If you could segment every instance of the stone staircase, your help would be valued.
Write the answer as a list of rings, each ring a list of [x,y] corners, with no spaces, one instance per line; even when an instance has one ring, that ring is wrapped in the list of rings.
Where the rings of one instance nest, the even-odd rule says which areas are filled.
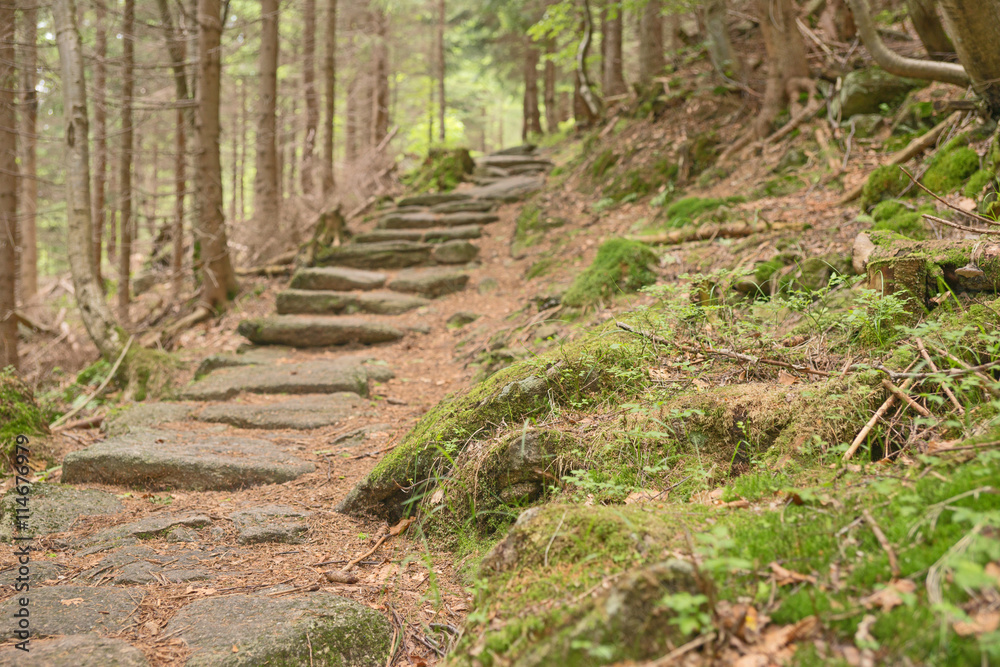
[[[318,249],[313,267],[297,270],[287,289],[278,294],[275,315],[242,322],[237,330],[253,344],[311,348],[355,343],[368,345],[400,340],[408,330],[388,319],[428,305],[430,300],[465,289],[469,279],[468,270],[479,257],[479,247],[473,242],[483,236],[484,228],[500,219],[495,210],[501,202],[517,200],[543,186],[544,175],[553,164],[535,155],[535,147],[527,146],[479,158],[474,176],[477,186],[451,192],[409,196],[399,199],[393,207],[380,213],[373,230],[358,234],[347,245]]]

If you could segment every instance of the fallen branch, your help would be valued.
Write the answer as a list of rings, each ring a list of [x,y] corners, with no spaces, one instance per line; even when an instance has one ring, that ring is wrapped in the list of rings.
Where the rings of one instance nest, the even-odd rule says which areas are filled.
[[[59,427],[59,430],[68,430],[83,429],[98,428],[103,422],[106,416],[102,415],[94,415],[96,416],[89,417],[66,423]]]
[[[883,379],[882,384],[891,394],[895,395],[897,399],[903,401],[913,409],[924,417],[930,417],[931,413],[925,408],[918,403],[888,379]]]
[[[16,310],[13,316],[19,323],[32,330],[43,333],[50,334],[54,333],[54,329],[29,317],[25,314]]]
[[[917,337],[915,342],[920,353],[934,373],[940,372],[926,349],[921,338]],[[942,384],[941,387],[960,415],[964,415],[965,411],[955,395],[947,385]]]
[[[985,389],[995,397],[1000,398],[1000,389],[997,382],[983,373],[983,371],[1000,365],[1000,360],[995,361],[974,367],[970,366],[950,353],[936,346],[932,346],[938,353],[952,360],[952,362],[959,366],[962,372],[957,374],[965,374],[970,373],[975,375],[985,382]]]
[[[891,392],[889,396],[871,418],[859,432],[843,456],[844,461],[850,460],[867,437],[870,432],[875,425],[897,402],[897,396]],[[902,384],[901,389],[905,391],[912,384],[912,380],[908,380]]]
[[[115,375],[133,342],[135,336],[130,336],[120,354],[107,375],[99,386],[76,408],[68,412],[49,425],[50,430],[58,429],[61,425],[77,414],[82,410],[96,397],[105,389]]]
[[[863,512],[863,517],[869,525],[880,545],[887,555],[889,562],[890,568],[893,578],[898,578],[900,574],[899,564],[895,553],[888,539],[875,520],[867,508]]]
[[[703,225],[694,229],[688,228],[680,229],[662,234],[628,237],[632,240],[654,245],[660,244],[667,245],[676,245],[693,241],[710,240],[716,238],[744,238],[755,234],[788,229],[803,229],[807,223],[757,223],[737,222],[730,223]]]
[[[178,320],[174,323],[164,329],[164,335],[168,340],[179,332],[199,323],[211,318],[213,313],[212,309],[205,305],[199,305],[192,313]]]

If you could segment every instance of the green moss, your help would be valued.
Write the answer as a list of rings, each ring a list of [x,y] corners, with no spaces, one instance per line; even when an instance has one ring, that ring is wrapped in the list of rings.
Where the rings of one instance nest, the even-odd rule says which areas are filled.
[[[0,448],[5,456],[11,456],[16,450],[16,439],[18,435],[35,436],[49,433],[46,416],[35,400],[33,391],[12,368],[9,367],[0,371]]]
[[[871,212],[872,218],[877,222],[883,222],[909,210],[903,203],[897,200],[885,200],[875,205]]]
[[[921,240],[927,237],[927,231],[923,216],[924,213],[935,213],[936,211],[933,206],[924,206],[915,211],[911,211],[897,201],[887,200],[877,205],[873,212],[873,217],[876,221],[872,228],[876,231],[889,231],[914,240]]]
[[[660,159],[653,163],[629,169],[615,178],[604,190],[604,196],[619,201],[630,197],[639,198],[646,196],[658,188],[675,182],[678,174],[678,166],[667,159]]]
[[[590,305],[602,299],[609,299],[623,292],[633,292],[656,281],[656,275],[649,267],[658,263],[658,256],[650,247],[642,243],[619,238],[607,241],[600,247],[594,262],[577,277],[563,298],[563,303],[572,306]]]
[[[965,185],[962,192],[964,196],[974,199],[978,197],[993,178],[993,174],[989,171],[980,169],[971,176]]]
[[[979,170],[979,157],[975,150],[966,146],[960,146],[933,159],[922,180],[924,185],[933,192],[937,194],[947,194],[960,188],[964,182]]]
[[[899,197],[910,181],[898,166],[892,165],[883,165],[873,171],[865,184],[862,195],[861,202],[863,210],[875,205],[884,200]]]
[[[464,180],[465,176],[473,172],[475,164],[468,150],[464,148],[449,149],[439,148],[432,148],[422,165],[414,170],[403,178],[403,182],[412,190],[416,192],[424,192],[431,191],[446,192],[453,189]]]
[[[665,209],[663,216],[666,220],[667,226],[673,228],[685,226],[697,220],[702,216],[729,204],[741,203],[746,200],[742,197],[715,198],[686,197],[673,202]]]
[[[619,160],[618,156],[611,150],[607,149],[598,155],[590,166],[590,174],[595,179],[602,179],[605,175]]]

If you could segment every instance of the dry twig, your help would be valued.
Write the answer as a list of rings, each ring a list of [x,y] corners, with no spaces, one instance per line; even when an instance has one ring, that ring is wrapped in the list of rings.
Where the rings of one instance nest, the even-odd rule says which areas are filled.
[[[893,578],[898,578],[900,574],[899,564],[895,553],[890,542],[873,517],[867,508],[863,512],[863,517],[868,524],[883,550],[886,552],[889,562],[890,568]]]

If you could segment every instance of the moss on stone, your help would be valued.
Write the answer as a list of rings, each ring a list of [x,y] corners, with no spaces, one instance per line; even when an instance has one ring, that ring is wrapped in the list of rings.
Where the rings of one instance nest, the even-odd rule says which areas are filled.
[[[974,199],[978,197],[993,178],[993,174],[989,171],[981,169],[973,174],[968,180],[962,190],[964,196]]]
[[[405,184],[415,192],[426,192],[430,191],[447,192],[453,189],[464,180],[465,176],[473,172],[475,164],[467,148],[446,149],[442,148],[432,148],[421,166],[415,169],[403,179]]]
[[[967,146],[960,146],[952,150],[936,157],[932,161],[922,180],[923,184],[935,194],[945,194],[953,192],[961,187],[963,183],[979,170],[980,163],[978,154],[971,148]]]
[[[910,182],[909,178],[905,175],[899,167],[894,165],[883,165],[874,170],[869,177],[863,189],[861,201],[862,209],[865,210],[886,199],[891,199],[899,197]]]
[[[602,244],[593,263],[577,277],[563,298],[563,303],[570,306],[582,306],[591,305],[602,299],[609,299],[621,293],[633,292],[656,281],[656,274],[649,268],[658,264],[658,257],[651,247],[639,242],[619,238],[610,240]]]
[[[35,400],[33,391],[13,369],[9,367],[0,371],[0,446],[4,455],[9,457],[15,452],[17,435],[23,435],[30,437],[49,433],[46,416]]]
[[[739,203],[745,201],[743,197],[735,196],[724,198],[712,198],[686,197],[673,202],[664,210],[663,217],[666,221],[666,226],[672,228],[681,227],[693,223],[706,214],[714,212],[727,205]]]

